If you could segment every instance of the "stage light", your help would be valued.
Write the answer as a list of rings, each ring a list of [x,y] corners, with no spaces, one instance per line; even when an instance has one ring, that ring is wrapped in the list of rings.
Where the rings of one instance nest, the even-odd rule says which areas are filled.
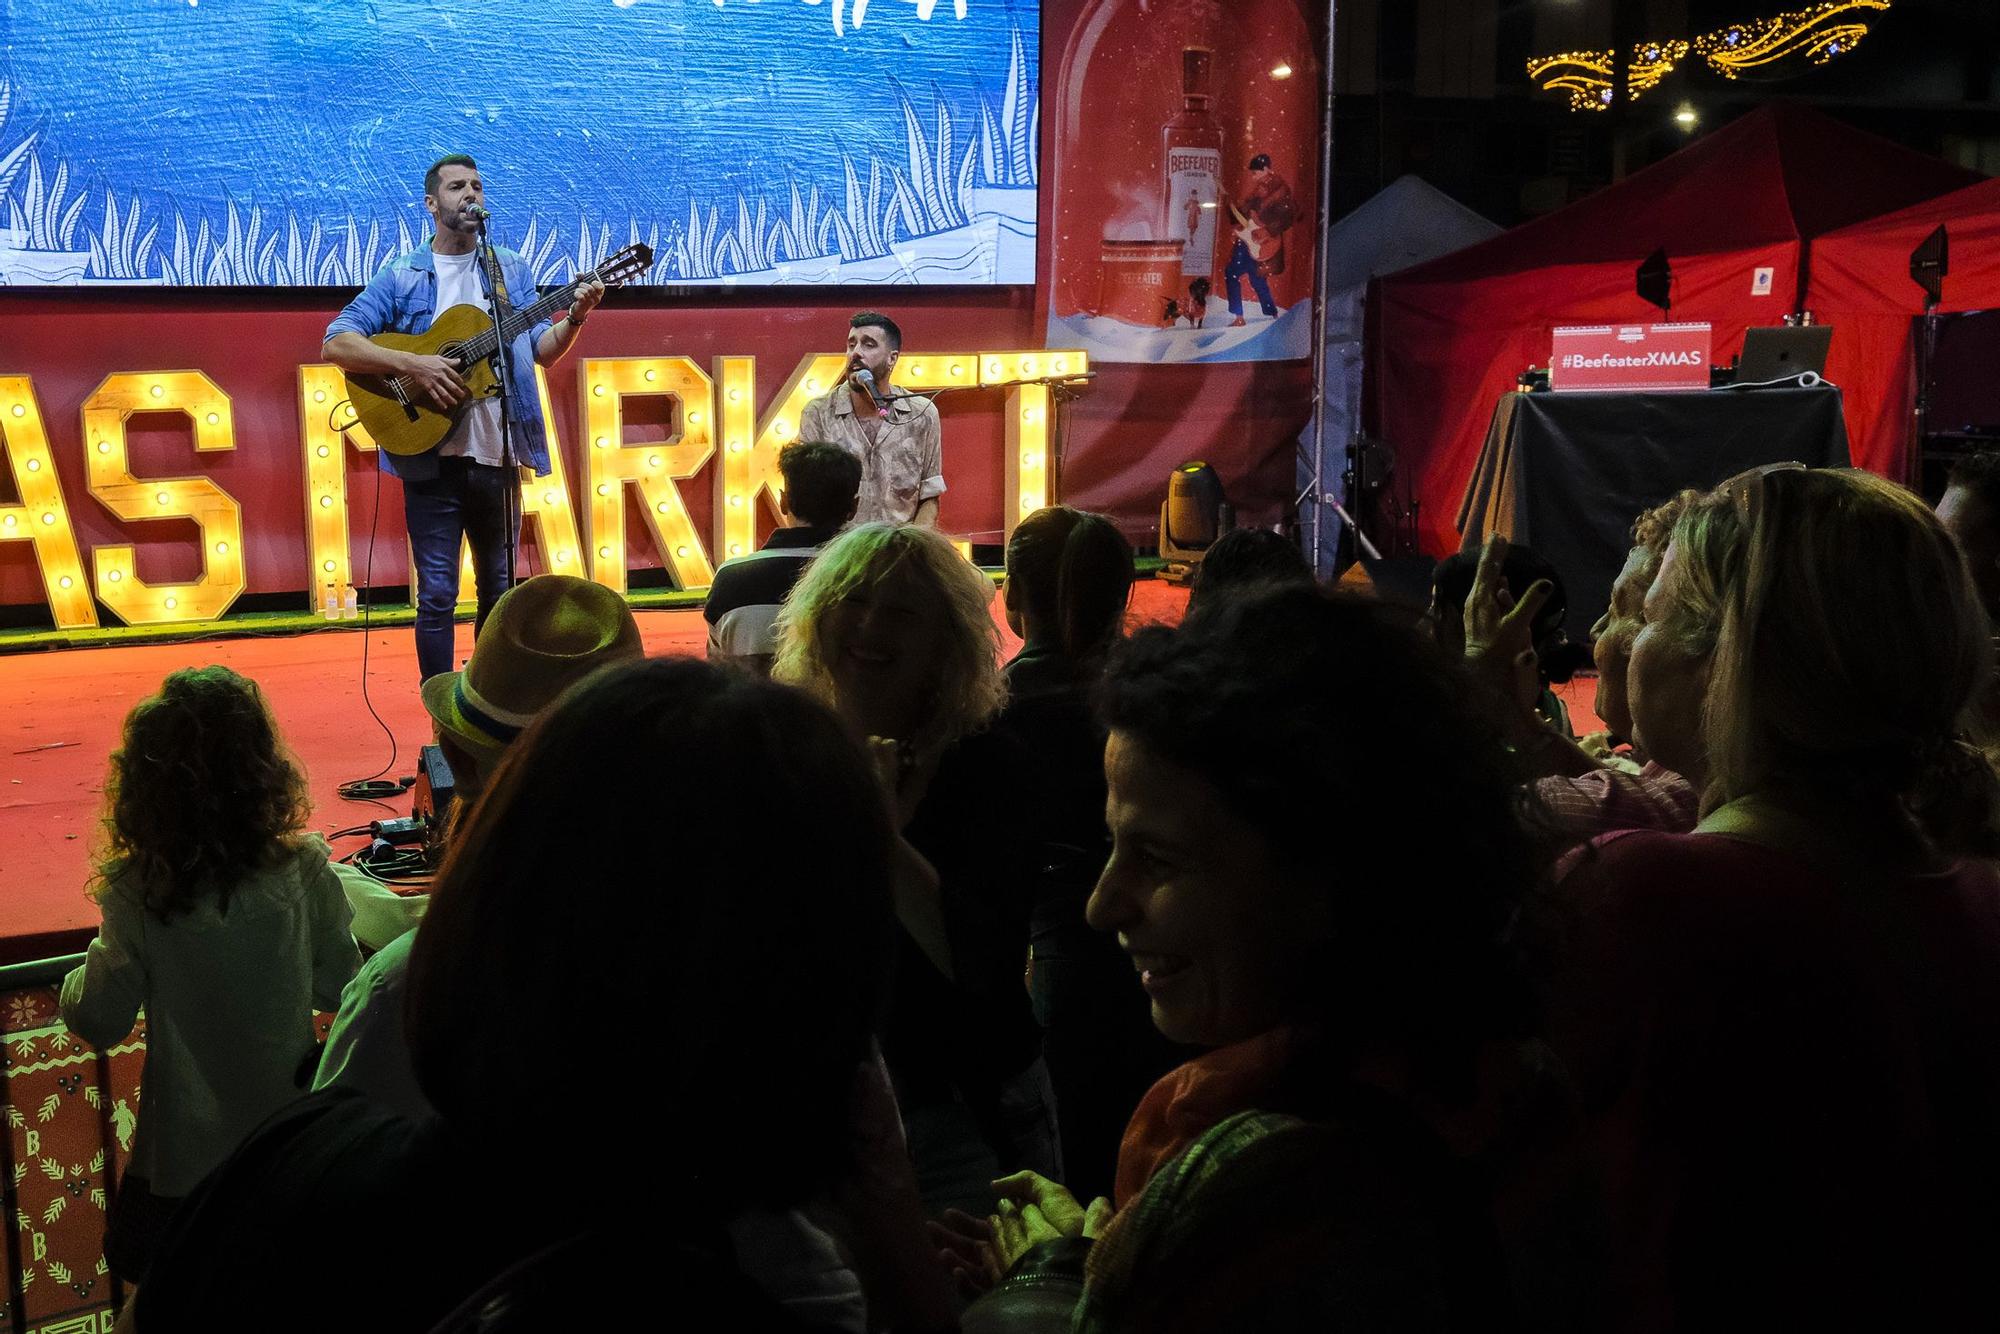
[[[1674,121],[1684,129],[1691,130],[1699,124],[1699,115],[1690,104],[1683,103],[1674,115]]]
[[[1274,80],[1285,80],[1290,78],[1294,72],[1291,66],[1287,63],[1280,63],[1269,72]]]
[[[712,582],[713,570],[681,497],[677,481],[697,475],[716,451],[706,420],[715,400],[715,383],[691,358],[667,357],[584,360],[578,373],[586,392],[586,430],[600,444],[590,457],[588,528],[597,557],[590,577],[621,593],[626,592],[628,559],[623,488],[629,484],[639,491],[644,518],[677,588],[701,588]],[[622,446],[624,398],[663,393],[677,400],[682,430],[665,445]]]
[[[184,371],[162,375],[132,372],[111,374],[85,401],[82,412],[85,435],[111,445],[109,451],[85,454],[89,491],[117,517],[129,521],[173,517],[192,518],[202,536],[203,572],[193,582],[153,587],[136,577],[134,548],[130,545],[102,546],[92,552],[102,602],[128,624],[182,623],[218,619],[245,589],[247,581],[241,557],[241,509],[235,500],[206,476],[140,480],[131,473],[127,453],[126,423],[135,412],[173,409],[188,416],[198,453],[235,449],[230,398],[202,372]],[[107,578],[113,569],[121,572],[118,581]]]
[[[1909,272],[1911,278],[1924,293],[1927,314],[1935,309],[1942,301],[1942,281],[1949,273],[1949,241],[1947,227],[1941,223],[1914,248],[1909,257]]]
[[[1672,271],[1668,255],[1663,247],[1657,249],[1642,262],[1635,271],[1635,286],[1638,297],[1661,309],[1663,319],[1670,316],[1672,300]]]
[[[1171,474],[1159,521],[1159,551],[1166,564],[1160,576],[1170,582],[1185,582],[1192,577],[1206,550],[1233,525],[1233,513],[1225,498],[1220,478],[1210,465],[1199,460],[1182,464]]]
[[[26,462],[25,466],[27,471],[31,473],[39,472],[42,467],[41,461],[36,458],[29,458]],[[100,444],[100,452],[103,452],[103,446]]]

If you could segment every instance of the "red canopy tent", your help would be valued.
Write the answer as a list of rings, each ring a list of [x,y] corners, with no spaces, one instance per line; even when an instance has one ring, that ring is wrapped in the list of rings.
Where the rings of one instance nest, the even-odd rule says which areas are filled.
[[[1752,112],[1652,166],[1559,211],[1460,252],[1379,280],[1371,293],[1368,348],[1376,432],[1397,454],[1400,482],[1419,503],[1420,542],[1434,553],[1458,548],[1453,521],[1494,404],[1525,368],[1548,361],[1551,327],[1561,324],[1651,320],[1659,315],[1634,293],[1635,266],[1657,248],[1665,248],[1673,266],[1673,318],[1711,322],[1717,354],[1734,351],[1748,325],[1774,324],[1792,310],[1800,289],[1806,240],[1979,180],[1977,174],[1901,147],[1804,107],[1775,103]],[[1776,271],[1769,296],[1752,295],[1754,270],[1767,265]]]
[[[1827,368],[1828,378],[1843,387],[1851,451],[1858,464],[1894,477],[1904,476],[1915,387],[1912,318],[1922,313],[1924,296],[1909,274],[1911,252],[1940,224],[1947,226],[1951,256],[1940,312],[2000,308],[2000,180],[1985,180],[1968,188],[1830,233],[1814,244],[1808,304],[1817,319],[1836,325]]]

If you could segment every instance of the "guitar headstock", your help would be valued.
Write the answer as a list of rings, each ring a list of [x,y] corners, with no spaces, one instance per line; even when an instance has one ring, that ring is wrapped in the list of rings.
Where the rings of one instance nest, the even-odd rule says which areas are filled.
[[[653,250],[646,243],[634,242],[602,261],[591,274],[580,275],[576,281],[581,282],[594,275],[606,288],[621,286],[641,276],[649,270],[653,261]]]

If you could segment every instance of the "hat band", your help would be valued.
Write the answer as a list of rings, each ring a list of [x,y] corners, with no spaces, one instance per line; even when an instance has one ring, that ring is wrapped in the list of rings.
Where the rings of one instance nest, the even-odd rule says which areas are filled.
[[[513,741],[523,730],[525,726],[503,721],[494,714],[477,695],[466,687],[462,673],[453,688],[455,702],[462,719],[494,741],[502,744]]]

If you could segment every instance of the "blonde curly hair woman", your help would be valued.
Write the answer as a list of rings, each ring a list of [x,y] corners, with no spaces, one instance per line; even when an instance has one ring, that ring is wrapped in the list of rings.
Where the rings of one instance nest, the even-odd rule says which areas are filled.
[[[772,674],[821,698],[866,735],[894,740],[902,748],[906,764],[933,758],[953,742],[982,728],[998,711],[1006,695],[998,657],[998,632],[990,612],[994,586],[933,529],[873,522],[853,528],[828,545],[795,586],[778,618],[779,647]]]
[[[933,1214],[950,1207],[986,1212],[993,1177],[1023,1168],[1059,1175],[1060,1150],[1039,1033],[1022,982],[1039,830],[1036,773],[1023,744],[1006,729],[989,728],[1005,699],[991,583],[938,534],[922,527],[866,523],[831,542],[795,586],[778,618],[779,642],[772,675],[820,697],[872,746],[908,843],[936,873],[928,894],[899,877],[897,915],[908,935],[883,1030],[883,1049],[895,1079],[921,1187]],[[1009,813],[997,828],[994,811]]]

